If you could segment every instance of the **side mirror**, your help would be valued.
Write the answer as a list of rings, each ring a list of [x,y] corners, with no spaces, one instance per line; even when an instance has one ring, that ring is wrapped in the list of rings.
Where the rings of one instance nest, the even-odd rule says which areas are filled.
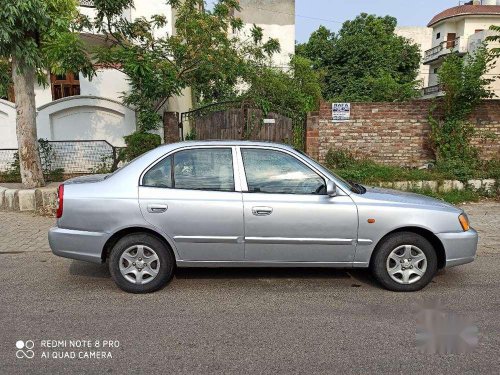
[[[337,195],[337,189],[336,184],[332,181],[328,180],[326,183],[326,191],[328,196],[333,197]]]

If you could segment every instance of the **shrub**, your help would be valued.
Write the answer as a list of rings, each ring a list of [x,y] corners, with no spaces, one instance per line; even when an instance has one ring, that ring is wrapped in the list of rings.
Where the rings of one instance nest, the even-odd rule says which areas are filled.
[[[476,202],[483,198],[490,198],[491,194],[486,193],[483,191],[477,191],[470,189],[456,190],[456,189],[446,192],[435,192],[428,189],[413,189],[412,192],[429,196],[440,199],[452,204],[456,204],[472,202]]]
[[[331,169],[342,169],[347,168],[357,163],[357,162],[353,155],[349,151],[341,149],[335,150],[330,148],[327,153],[325,159],[326,166]]]
[[[21,182],[20,169],[19,155],[17,151],[14,154],[14,159],[10,165],[8,170],[4,172],[0,173],[0,181],[9,183],[12,182]]]
[[[147,133],[143,132],[136,132],[132,134],[124,137],[127,147],[123,151],[121,156],[124,160],[129,161],[157,147],[161,144],[161,137],[156,134]]]

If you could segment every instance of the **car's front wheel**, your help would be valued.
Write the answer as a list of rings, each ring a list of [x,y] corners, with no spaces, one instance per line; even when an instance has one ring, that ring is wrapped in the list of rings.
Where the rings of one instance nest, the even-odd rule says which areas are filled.
[[[109,259],[109,268],[111,275],[118,287],[125,291],[133,293],[147,293],[156,291],[164,287],[173,276],[175,260],[171,252],[162,241],[155,237],[145,233],[138,233],[128,235],[120,239],[112,249]]]
[[[399,232],[391,235],[384,239],[378,247],[374,255],[371,265],[372,271],[375,277],[386,289],[399,292],[408,292],[420,290],[430,283],[437,271],[437,258],[436,253],[431,243],[424,237],[415,233],[409,232]]]

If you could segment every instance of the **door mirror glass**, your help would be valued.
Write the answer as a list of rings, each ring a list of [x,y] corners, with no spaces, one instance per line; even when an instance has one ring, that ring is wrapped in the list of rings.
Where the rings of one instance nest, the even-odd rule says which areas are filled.
[[[327,188],[327,195],[330,195],[328,196],[332,197],[337,195],[337,189],[336,185],[333,181],[329,180],[326,182]]]

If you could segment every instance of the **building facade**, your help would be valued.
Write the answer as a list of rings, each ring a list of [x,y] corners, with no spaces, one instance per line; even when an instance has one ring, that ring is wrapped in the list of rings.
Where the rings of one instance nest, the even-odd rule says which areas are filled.
[[[136,131],[136,118],[134,110],[124,105],[122,100],[123,94],[130,90],[126,75],[116,70],[97,67],[96,76],[90,80],[77,73],[69,72],[62,75],[47,74],[49,86],[35,86],[35,100],[37,108],[37,127],[38,137],[53,141],[72,140],[105,140],[115,147],[125,146],[123,137]],[[266,1],[252,0],[241,0],[242,10],[237,16],[241,17],[248,30],[254,23],[263,28],[265,38],[277,38],[281,44],[281,52],[272,63],[278,65],[286,65],[294,51],[295,36],[294,15],[294,0],[272,0]],[[128,20],[160,14],[164,15],[167,20],[166,26],[157,31],[159,36],[175,34],[175,14],[166,0],[141,0],[135,2],[134,7],[126,10],[123,15]],[[15,105],[11,102],[0,99],[0,149],[17,148],[17,141],[15,127]],[[160,114],[185,112],[191,109],[193,105],[191,91],[188,87],[178,96],[170,98],[162,103],[157,109]],[[90,18],[95,17],[96,11],[92,0],[80,0],[79,11]],[[106,42],[102,36],[90,33],[80,35],[87,44],[101,44]],[[157,131],[163,138],[163,130]]]
[[[434,97],[442,94],[438,78],[438,71],[444,60],[450,53],[456,53],[463,55],[474,51],[486,41],[487,37],[496,34],[488,29],[493,25],[500,25],[500,0],[477,0],[445,10],[434,17],[427,26],[432,29],[432,46],[424,52],[423,63],[429,70],[429,79],[423,90],[424,97]],[[486,74],[495,79],[491,87],[497,98],[500,97],[500,65],[498,64]],[[498,44],[487,42],[488,48],[499,48]]]
[[[429,76],[430,69],[428,65],[424,64],[423,62],[425,51],[431,48],[432,44],[432,29],[427,27],[411,26],[406,27],[397,27],[395,31],[396,34],[410,40],[411,42],[420,46],[421,52],[422,61],[417,79],[421,84],[422,88],[428,86]]]
[[[243,21],[244,26],[242,33],[246,33],[255,25],[262,28],[264,41],[270,38],[275,38],[279,41],[281,52],[272,57],[272,65],[285,69],[289,66],[290,56],[294,54],[295,48],[295,0],[239,0],[241,11],[235,15]]]

